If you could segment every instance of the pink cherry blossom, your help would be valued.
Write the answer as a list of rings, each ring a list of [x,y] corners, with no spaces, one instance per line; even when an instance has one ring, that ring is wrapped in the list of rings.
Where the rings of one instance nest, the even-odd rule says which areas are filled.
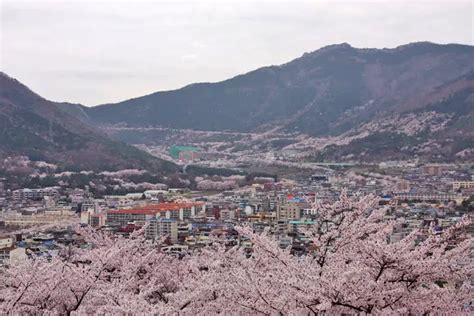
[[[33,258],[0,271],[0,314],[181,314],[185,315],[240,314],[300,315],[317,314],[468,314],[474,291],[471,282],[474,272],[472,239],[466,229],[474,223],[472,217],[466,217],[440,234],[433,234],[430,229],[414,231],[402,240],[390,243],[389,236],[398,225],[397,221],[385,220],[386,209],[379,207],[377,199],[370,196],[351,198],[343,193],[339,201],[333,204],[311,201],[319,219],[315,226],[303,232],[312,243],[308,255],[294,256],[290,250],[280,248],[275,237],[268,231],[262,234],[254,233],[250,226],[236,227],[242,240],[246,238],[252,245],[250,253],[241,245],[229,248],[217,238],[211,246],[198,249],[183,258],[178,258],[161,253],[160,244],[145,240],[142,229],[125,238],[91,229],[78,228],[77,233],[84,241],[84,247],[63,248],[60,255],[51,259]]]

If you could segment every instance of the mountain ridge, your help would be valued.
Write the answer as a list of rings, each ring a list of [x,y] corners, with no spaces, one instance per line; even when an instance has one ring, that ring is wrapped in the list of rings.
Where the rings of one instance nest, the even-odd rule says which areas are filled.
[[[106,135],[91,125],[85,123],[63,110],[64,104],[49,101],[37,94],[17,80],[2,72],[0,78],[0,157],[19,156],[26,156],[33,160],[39,160],[56,164],[62,169],[67,170],[83,168],[87,170],[114,170],[130,168],[141,168],[155,171],[172,172],[178,168],[171,163],[163,161],[137,149],[132,146],[109,139]]]
[[[139,138],[128,133],[126,138],[108,128],[120,126],[134,128],[153,127],[162,128],[220,132],[266,133],[270,131],[291,135],[302,135],[306,140],[299,144],[304,150],[316,150],[318,159],[354,159],[358,160],[421,157],[429,160],[439,156],[443,159],[453,159],[460,153],[473,153],[474,126],[468,122],[474,118],[474,46],[459,44],[439,44],[428,42],[415,42],[392,48],[356,48],[347,43],[329,45],[315,51],[307,53],[287,63],[263,67],[219,82],[203,82],[190,84],[178,89],[156,92],[119,102],[90,107],[68,103],[54,103],[65,115],[74,117],[83,124],[79,129],[102,129],[117,140],[126,141]],[[400,126],[399,122],[404,122],[405,126]]]
[[[252,132],[260,133],[270,131],[307,135],[311,137],[337,137],[356,133],[360,127],[372,122],[388,122],[390,117],[408,116],[421,110],[427,118],[438,117],[451,122],[445,126],[446,135],[456,135],[455,129],[462,125],[455,122],[469,118],[473,110],[472,96],[474,63],[474,46],[459,44],[439,44],[428,42],[415,42],[392,48],[356,48],[346,43],[329,45],[315,51],[307,53],[289,62],[279,65],[266,66],[219,82],[190,84],[179,89],[157,92],[112,104],[106,104],[84,109],[91,123],[97,126],[157,127],[206,131]],[[461,104],[457,109],[468,108],[462,117],[425,114],[434,103],[449,103],[450,98]],[[443,139],[443,135],[438,131],[428,131],[424,138]],[[464,124],[462,130],[465,135],[473,135],[473,128]],[[392,122],[393,133],[403,133],[403,129]],[[348,155],[330,154],[332,160]],[[453,156],[458,148],[453,146],[453,151],[446,155]],[[362,141],[358,139],[359,146],[365,146]],[[420,142],[410,141],[414,146]],[[441,111],[440,106],[433,107]]]
[[[331,102],[330,98],[341,98],[342,93],[348,93],[347,97],[361,105],[363,98],[366,103],[370,99],[362,93],[371,94],[373,98],[390,94],[392,98],[399,92],[386,90],[375,82],[368,82],[364,88],[360,82],[366,77],[375,77],[381,72],[390,70],[380,69],[384,67],[389,68],[403,58],[407,59],[432,53],[429,49],[442,49],[437,58],[446,58],[445,54],[449,54],[474,55],[474,50],[472,46],[457,44],[443,45],[423,42],[403,45],[393,49],[359,49],[346,44],[330,45],[302,56],[282,65],[264,67],[220,82],[191,84],[177,90],[160,91],[113,104],[106,104],[85,109],[89,116],[98,123],[113,124],[122,122],[131,125],[145,124],[179,128],[192,128],[193,122],[185,122],[181,124],[169,124],[173,119],[172,115],[167,115],[167,111],[174,107],[174,115],[179,116],[187,115],[192,120],[194,110],[201,114],[197,108],[212,104],[214,111],[203,110],[215,115],[220,110],[219,103],[228,103],[230,107],[238,105],[245,107],[237,102],[231,103],[230,98],[241,98],[242,103],[248,101],[253,102],[253,108],[248,107],[243,110],[225,109],[238,115],[224,115],[215,119],[227,121],[225,124],[213,126],[213,115],[206,117],[212,124],[199,124],[199,130],[222,130],[224,126],[230,130],[243,131],[253,130],[251,126],[236,126],[235,119],[247,120],[247,115],[256,119],[255,125],[266,121],[251,110],[270,116],[272,111],[283,118],[311,102],[322,103],[321,108],[329,108],[335,103],[341,103],[345,100],[338,100]],[[441,80],[426,78],[425,81],[432,81],[425,90],[441,84],[448,80],[453,80],[462,73],[462,69],[450,70],[438,63],[438,72],[447,72]],[[272,87],[280,90],[285,89],[290,90],[289,95],[282,95],[288,100],[280,102],[271,97],[279,91],[272,91]],[[339,89],[339,95],[327,97],[328,89]],[[353,85],[359,85],[362,91],[360,95],[349,89]],[[301,107],[288,107],[289,103],[300,103]],[[363,63],[369,64],[363,71],[370,73],[362,73],[361,67]],[[227,95],[222,92],[234,88],[240,91],[230,91]],[[461,68],[465,68],[467,60],[465,55]],[[258,95],[255,90],[263,91],[267,96]],[[126,113],[121,118],[120,110]],[[141,118],[138,112],[146,113]],[[370,60],[360,61],[362,57]],[[330,85],[335,82],[336,88]],[[397,78],[398,73],[391,76]],[[213,91],[216,86],[219,91]],[[333,114],[329,119],[335,119]],[[306,127],[303,132],[309,132]],[[352,76],[349,80],[344,77]],[[202,99],[195,102],[195,98]],[[133,120],[138,115],[138,120]],[[472,62],[469,68],[473,68]],[[300,102],[296,98],[302,98]]]
[[[215,84],[225,82],[263,69],[283,66],[301,58],[309,56],[318,52],[329,51],[334,48],[345,47],[361,51],[371,51],[375,50],[384,51],[394,51],[402,48],[424,46],[440,46],[463,47],[467,47],[474,48],[474,46],[468,44],[452,43],[443,44],[427,41],[421,41],[417,42],[412,42],[391,48],[383,47],[385,48],[362,48],[353,46],[346,42],[335,44],[330,44],[313,51],[304,53],[299,57],[297,57],[288,62],[263,66],[243,73],[234,75],[226,79],[218,81],[200,81],[186,84],[180,87],[170,89],[153,91],[142,95],[132,97],[116,102],[106,102],[90,106],[86,106],[79,103],[61,102],[56,103],[65,103],[83,108],[89,109],[97,107],[116,104],[141,98],[151,96],[158,93],[173,92],[198,85]]]

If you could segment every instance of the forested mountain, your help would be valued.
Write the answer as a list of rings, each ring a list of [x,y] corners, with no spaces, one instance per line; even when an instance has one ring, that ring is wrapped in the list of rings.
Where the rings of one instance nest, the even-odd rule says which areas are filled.
[[[87,114],[99,124],[125,123],[129,126],[161,126],[175,128],[188,128],[201,130],[264,131],[275,128],[312,135],[335,135],[349,130],[364,122],[386,116],[428,108],[441,99],[471,95],[473,86],[472,75],[467,75],[474,70],[474,47],[464,45],[443,45],[421,42],[401,46],[394,49],[358,49],[344,43],[325,47],[280,66],[265,67],[222,82],[193,84],[177,90],[160,92],[114,104],[107,104],[87,109]],[[469,102],[464,99],[460,102]]]
[[[53,163],[66,170],[111,170],[131,168],[147,169],[167,173],[177,170],[176,166],[171,163],[158,159],[129,145],[112,140],[95,128],[84,123],[72,115],[63,110],[65,104],[54,103],[41,97],[19,82],[3,73],[0,73],[0,157],[15,156],[26,156],[32,160],[39,160]]]
[[[315,148],[317,160],[340,160],[349,159],[366,160],[403,159],[413,157],[442,160],[474,156],[474,46],[453,44],[442,45],[425,42],[404,45],[393,49],[358,49],[345,43],[325,47],[282,65],[266,67],[217,83],[196,83],[177,90],[159,92],[114,104],[109,104],[88,108],[77,104],[53,103],[43,99],[9,78],[2,76],[2,137],[10,141],[2,141],[2,152],[15,150],[50,160],[58,158],[68,164],[87,164],[107,167],[139,165],[159,166],[163,164],[130,147],[117,148],[117,144],[99,134],[96,129],[113,126],[137,128],[148,127],[210,131],[250,132],[255,133],[269,132],[294,136],[275,143],[285,143],[305,149]],[[115,130],[109,134],[117,140],[129,141],[134,138],[133,144],[146,143],[139,140],[141,132],[119,133]],[[295,140],[294,135],[304,135],[305,141]],[[155,136],[155,145],[163,141]]]

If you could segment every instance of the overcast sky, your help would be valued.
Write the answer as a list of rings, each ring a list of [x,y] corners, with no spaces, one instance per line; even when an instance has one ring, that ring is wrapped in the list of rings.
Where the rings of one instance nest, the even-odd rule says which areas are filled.
[[[456,43],[473,44],[473,2],[452,0],[440,1],[297,1],[220,0],[183,1],[179,0],[161,1],[113,1],[1,0],[0,37],[0,69],[23,82],[36,92],[50,100],[76,102],[89,106],[122,100],[162,90],[175,89],[194,82],[219,81],[267,65],[284,63],[326,45],[343,42],[347,42],[356,47],[393,47],[413,41],[431,41],[441,43]]]

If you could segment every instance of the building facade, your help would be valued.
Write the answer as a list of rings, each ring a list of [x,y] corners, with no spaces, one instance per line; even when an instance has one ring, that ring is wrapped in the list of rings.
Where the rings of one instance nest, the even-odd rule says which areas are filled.
[[[178,239],[178,225],[177,221],[169,219],[161,218],[153,218],[148,221],[148,224],[146,228],[145,235],[147,239],[158,240],[162,238],[169,238],[172,243],[177,243]]]

